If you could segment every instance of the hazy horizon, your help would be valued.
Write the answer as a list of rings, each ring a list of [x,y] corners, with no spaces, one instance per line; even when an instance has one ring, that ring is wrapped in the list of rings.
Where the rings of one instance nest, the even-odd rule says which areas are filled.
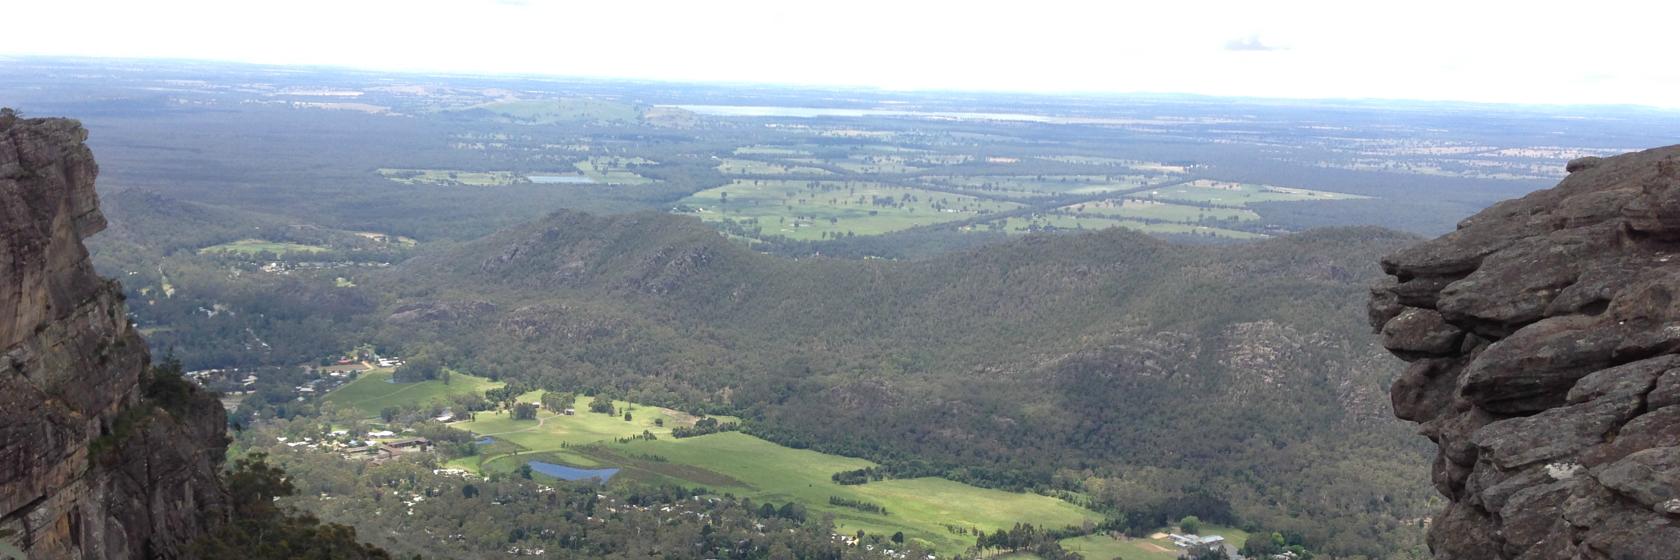
[[[753,1],[699,5],[659,2],[572,5],[545,1],[398,2],[243,4],[174,0],[144,5],[75,0],[13,7],[16,21],[78,21],[78,41],[66,42],[58,25],[19,26],[0,38],[0,56],[52,56],[228,62],[402,72],[644,80],[686,83],[741,83],[911,91],[959,91],[1064,94],[1176,94],[1250,98],[1439,101],[1532,105],[1637,105],[1680,109],[1672,92],[1680,83],[1680,69],[1642,64],[1629,53],[1661,51],[1661,27],[1680,6],[1636,6],[1652,17],[1625,18],[1619,9],[1572,10],[1564,3],[1418,3],[1399,10],[1325,2],[1292,2],[1259,6],[1225,1],[1119,6],[1053,2],[1022,8],[929,1],[907,6],[865,1],[836,7]]]

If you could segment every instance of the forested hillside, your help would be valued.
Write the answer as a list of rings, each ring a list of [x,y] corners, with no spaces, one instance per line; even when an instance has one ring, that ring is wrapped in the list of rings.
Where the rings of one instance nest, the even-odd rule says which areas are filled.
[[[1385,555],[1415,543],[1427,492],[1419,474],[1425,456],[1406,431],[1388,422],[1384,390],[1396,372],[1360,322],[1365,288],[1378,273],[1368,257],[1407,243],[1410,237],[1376,229],[1334,229],[1235,246],[1183,246],[1118,229],[1074,236],[1039,236],[919,261],[787,259],[744,250],[693,219],[650,213],[603,217],[564,211],[465,246],[407,261],[378,282],[397,297],[380,329],[381,344],[437,357],[454,367],[555,390],[600,389],[642,401],[741,415],[751,431],[779,442],[872,458],[886,465],[883,473],[849,473],[842,477],[939,475],[976,484],[1053,493],[1103,509],[1138,528],[1186,515],[1300,534],[1325,551]]]

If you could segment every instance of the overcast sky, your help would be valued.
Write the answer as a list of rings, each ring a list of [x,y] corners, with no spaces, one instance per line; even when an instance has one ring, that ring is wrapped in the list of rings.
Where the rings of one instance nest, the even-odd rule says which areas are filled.
[[[1282,2],[1257,0],[1124,2],[849,0],[845,1],[427,0],[150,0],[144,1],[28,0],[8,4],[0,54],[194,58],[280,64],[321,64],[378,69],[868,86],[897,89],[964,89],[1052,92],[1151,92],[1307,98],[1327,97],[1456,100],[1511,103],[1632,104],[1680,107],[1680,66],[1674,58],[1680,1],[1516,2],[1467,0]]]

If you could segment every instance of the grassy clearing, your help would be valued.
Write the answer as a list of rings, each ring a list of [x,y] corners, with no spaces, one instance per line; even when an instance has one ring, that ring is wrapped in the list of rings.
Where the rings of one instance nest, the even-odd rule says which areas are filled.
[[[633,165],[650,165],[657,163],[643,158],[607,156],[594,156],[574,164],[575,169],[599,183],[618,185],[640,185],[654,182],[653,180],[637,174],[630,170]]]
[[[376,242],[406,247],[412,247],[418,243],[415,239],[409,237],[376,232],[359,231],[350,233]]]
[[[381,168],[377,172],[388,179],[402,184],[419,185],[464,186],[485,187],[504,186],[526,182],[525,176],[507,171],[471,171],[447,169],[415,169]]]
[[[933,176],[921,178],[930,183],[985,194],[990,196],[1019,199],[1072,194],[1096,194],[1137,188],[1145,185],[1150,178],[1144,175],[1118,174],[1114,175],[1019,175]]]
[[[1244,221],[1259,220],[1260,216],[1253,211],[1241,208],[1213,208],[1133,198],[1118,200],[1109,200],[1071,205],[1061,209],[1079,215],[1087,214],[1146,220],[1158,220],[1195,223],[1210,220],[1231,220]]]
[[[680,439],[669,437],[671,427],[692,424],[695,418],[675,411],[643,406],[631,408],[632,421],[623,421],[621,412],[632,404],[617,400],[618,415],[585,412],[589,399],[581,396],[574,407],[580,412],[571,416],[540,412],[538,420],[515,421],[505,414],[479,413],[476,420],[459,422],[452,426],[496,439],[477,456],[452,460],[447,466],[485,473],[511,472],[527,461],[539,460],[584,468],[621,467],[612,484],[669,483],[706,487],[763,502],[800,502],[815,513],[833,513],[840,531],[890,535],[897,530],[951,554],[971,546],[973,537],[950,532],[945,525],[991,530],[1021,522],[1060,527],[1100,518],[1095,513],[1050,497],[982,489],[938,478],[892,480],[852,486],[835,485],[830,478],[834,472],[874,466],[870,461],[784,447],[746,434],[730,432]],[[833,496],[883,505],[887,516],[829,504]],[[656,440],[635,439],[622,444],[614,441],[644,433],[654,433]],[[538,398],[534,393],[521,396],[521,400]]]
[[[245,255],[252,255],[265,252],[281,255],[292,253],[313,253],[327,251],[326,247],[284,242],[275,242],[257,239],[242,239],[237,241],[206,247],[199,250],[199,254],[220,253],[235,253]],[[165,292],[174,291],[166,286]]]
[[[720,173],[731,175],[830,175],[834,173],[825,169],[815,167],[792,165],[755,160],[728,158],[723,160],[717,167]]]
[[[1064,156],[1048,156],[1037,158],[1048,161],[1085,165],[1116,167],[1123,167],[1139,172],[1161,174],[1182,174],[1188,172],[1188,168],[1182,165],[1174,165],[1157,162],[1144,161],[1092,156],[1066,155]]]
[[[1203,179],[1150,192],[1148,196],[1159,200],[1196,202],[1229,206],[1239,206],[1259,202],[1285,202],[1365,199],[1369,197],[1340,193],[1245,183],[1209,180]]]
[[[447,401],[452,396],[457,394],[482,393],[487,390],[503,386],[501,382],[452,371],[449,384],[436,380],[414,383],[391,383],[393,370],[389,368],[379,368],[363,373],[355,380],[333,391],[325,397],[325,401],[341,406],[353,407],[369,417],[377,416],[383,408],[413,403],[424,406]]]
[[[891,480],[851,486],[836,485],[830,478],[835,472],[874,466],[870,461],[790,448],[734,431],[676,440],[670,436],[671,427],[691,425],[698,418],[676,411],[615,400],[615,414],[588,413],[589,396],[577,398],[574,416],[541,411],[537,420],[514,420],[507,413],[481,412],[473,419],[451,425],[496,440],[477,455],[451,460],[446,466],[484,473],[511,472],[532,459],[584,468],[621,467],[614,485],[659,482],[702,486],[763,502],[799,502],[816,514],[833,513],[840,531],[889,535],[897,531],[950,554],[968,548],[974,537],[947,531],[946,525],[991,530],[1023,522],[1059,527],[1100,519],[1098,514],[1050,497],[983,489],[937,478]],[[375,413],[383,407],[414,403],[425,404],[458,392],[486,390],[498,384],[463,374],[455,374],[449,387],[437,382],[390,385],[390,370],[374,370],[328,395],[327,400]],[[886,516],[829,504],[833,496],[878,504],[886,508]],[[537,390],[517,397],[519,401],[537,402],[543,393]],[[655,434],[656,440],[634,439],[622,444],[615,441],[645,433]],[[623,420],[625,410],[631,413],[631,421]],[[716,417],[723,422],[737,421],[729,417]]]
[[[830,478],[835,472],[873,466],[870,461],[784,447],[741,433],[723,433],[678,440],[636,441],[611,449],[661,456],[669,462],[698,467],[716,475],[742,481],[741,486],[712,486],[759,501],[798,502],[815,511],[833,514],[839,531],[849,533],[860,529],[873,534],[889,534],[899,531],[950,553],[971,546],[973,537],[950,532],[945,525],[991,530],[1024,521],[1047,526],[1079,525],[1086,519],[1099,520],[1099,515],[1050,497],[983,489],[937,478],[893,480],[848,486],[834,484]],[[884,505],[889,515],[884,516],[828,504],[832,496]]]
[[[479,412],[473,420],[457,422],[451,426],[496,439],[498,443],[477,456],[460,459],[463,468],[488,472],[508,472],[537,454],[546,454],[555,462],[581,467],[601,466],[600,462],[579,451],[576,446],[638,436],[646,432],[661,438],[668,438],[672,427],[692,425],[697,418],[674,410],[634,405],[626,401],[615,401],[616,414],[603,414],[586,411],[592,398],[579,396],[573,407],[577,412],[571,416],[544,410],[540,410],[536,420],[515,420],[506,412]],[[516,399],[522,402],[539,402],[542,394],[540,390],[521,395]],[[625,411],[631,412],[632,421],[622,420]],[[735,421],[729,417],[717,417],[722,421]]]
[[[922,171],[924,168],[911,165],[907,157],[892,155],[869,155],[859,154],[850,156],[845,160],[832,162],[833,164],[853,173],[866,174],[902,174]]]
[[[843,235],[874,235],[922,225],[953,221],[1016,208],[1016,204],[916,188],[861,181],[737,180],[728,185],[696,193],[679,202],[678,210],[713,222],[731,220],[749,229],[756,228],[760,235],[778,235],[800,240],[814,240]]]

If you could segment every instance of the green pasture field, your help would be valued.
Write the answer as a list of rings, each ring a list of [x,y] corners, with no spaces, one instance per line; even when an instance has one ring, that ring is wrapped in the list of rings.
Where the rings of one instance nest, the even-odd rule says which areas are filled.
[[[745,159],[726,158],[717,166],[718,172],[729,175],[832,175],[831,171],[821,168]]]
[[[996,197],[1019,199],[1072,194],[1095,194],[1137,188],[1146,185],[1148,178],[1142,175],[978,175],[974,176],[924,176],[922,180],[930,183]]]
[[[679,207],[708,221],[730,220],[748,225],[757,224],[761,235],[778,235],[801,240],[823,239],[825,235],[875,235],[922,225],[947,222],[1018,208],[1017,204],[917,188],[863,181],[737,180],[727,185],[699,192],[678,202]],[[891,199],[891,204],[876,204]]]
[[[1119,200],[1109,200],[1065,206],[1061,210],[1078,215],[1096,215],[1147,220],[1161,220],[1179,222],[1198,222],[1204,220],[1237,220],[1242,221],[1259,220],[1260,216],[1255,211],[1239,208],[1212,208],[1135,198],[1128,198]]]
[[[587,411],[591,397],[578,396],[573,416],[541,410],[537,420],[515,420],[506,412],[478,412],[475,419],[455,422],[451,426],[495,439],[477,455],[451,460],[446,466],[480,473],[511,472],[531,459],[587,468],[616,467],[622,469],[612,484],[672,483],[709,488],[762,502],[800,502],[815,514],[833,513],[839,531],[888,535],[898,531],[951,555],[972,545],[974,537],[950,532],[946,525],[992,530],[1023,521],[1056,528],[1100,520],[1100,514],[1048,496],[978,488],[939,478],[888,480],[859,485],[838,485],[830,479],[835,472],[876,466],[870,461],[781,446],[743,433],[729,432],[679,439],[670,436],[672,427],[692,425],[697,418],[674,410],[616,401],[614,415]],[[387,382],[389,370],[374,370],[328,395],[328,400],[373,411],[406,403],[429,403],[472,385],[475,391],[498,385],[464,374],[453,374],[450,387],[435,381],[393,386]],[[832,496],[878,504],[887,510],[886,516],[829,504]],[[522,402],[540,401],[540,390],[517,397]],[[655,435],[656,440],[634,439],[618,444],[620,438],[634,438],[646,432]],[[736,422],[736,418],[716,416],[721,422]],[[622,420],[626,409],[633,420]]]
[[[515,421],[502,414],[479,413],[477,420],[452,425],[497,439],[478,456],[453,460],[448,466],[484,473],[509,472],[534,459],[585,468],[620,467],[613,484],[668,483],[705,487],[762,502],[799,502],[815,513],[833,513],[839,531],[889,535],[897,530],[951,554],[971,546],[973,536],[951,533],[945,524],[990,530],[1023,522],[1059,527],[1099,520],[1100,515],[1051,497],[978,488],[938,478],[878,481],[862,485],[838,485],[830,479],[835,472],[875,466],[870,461],[789,448],[735,431],[674,440],[669,434],[670,426],[692,423],[692,417],[651,407],[635,407],[630,423],[617,416],[583,411],[588,399],[580,398],[573,417],[542,412],[540,421]],[[885,506],[887,516],[829,504],[831,495]],[[615,439],[640,435],[645,429],[659,439],[612,443]],[[665,427],[654,426],[654,418],[665,419]],[[629,403],[617,401],[620,409]]]
[[[1171,201],[1175,200],[1234,206],[1242,206],[1250,203],[1346,200],[1363,199],[1367,197],[1349,194],[1274,186],[1203,179],[1146,193],[1140,193],[1137,197]]]
[[[618,185],[639,185],[651,183],[654,181],[628,170],[630,165],[649,165],[656,162],[641,158],[631,158],[611,156],[595,156],[575,163],[574,167],[587,176],[599,183]]]
[[[1189,171],[1183,166],[1155,162],[1091,156],[1067,155],[1060,156],[1046,156],[1038,158],[1042,160],[1083,165],[1122,167],[1145,173],[1166,174],[1181,174]]]
[[[490,389],[501,387],[503,383],[451,370],[450,382],[446,385],[441,379],[414,383],[390,383],[393,370],[389,368],[379,368],[362,373],[357,379],[334,390],[323,399],[327,402],[355,408],[369,417],[376,417],[383,408],[411,403],[424,406],[440,402],[447,402],[450,397],[457,394],[480,393]]]
[[[232,242],[220,244],[199,249],[199,254],[218,253],[235,253],[249,255],[260,253],[264,251],[278,255],[283,255],[289,253],[312,253],[325,251],[328,249],[320,246],[283,242],[275,242],[257,239],[243,239]]]
[[[844,160],[833,161],[833,165],[854,173],[863,174],[902,174],[922,171],[924,168],[910,165],[907,158],[901,156],[887,155],[864,155],[860,154],[851,156]]]
[[[483,187],[504,186],[525,182],[525,176],[508,171],[472,171],[445,169],[414,169],[380,168],[377,172],[388,179],[402,184],[419,185],[469,186]]]

